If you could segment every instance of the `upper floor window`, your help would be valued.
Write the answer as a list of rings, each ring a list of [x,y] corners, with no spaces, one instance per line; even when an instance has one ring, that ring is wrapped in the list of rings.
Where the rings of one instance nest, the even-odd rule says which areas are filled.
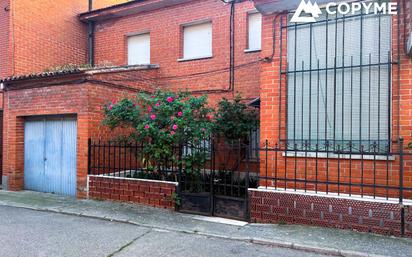
[[[188,25],[183,27],[183,59],[192,59],[203,58],[212,56],[212,25],[211,21],[206,23],[199,24],[193,25]]]
[[[127,43],[128,45],[128,65],[150,64],[150,35],[151,34],[147,33],[145,34],[141,34],[128,37]]]
[[[248,49],[246,50],[252,51],[261,50],[261,45],[262,25],[262,15],[259,13],[250,13],[248,16]]]

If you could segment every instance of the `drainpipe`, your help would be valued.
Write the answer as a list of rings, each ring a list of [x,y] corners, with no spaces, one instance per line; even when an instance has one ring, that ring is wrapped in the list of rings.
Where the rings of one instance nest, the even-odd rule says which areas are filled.
[[[88,63],[92,68],[94,65],[94,35],[95,25],[93,21],[89,21],[88,24],[88,48]],[[88,3],[88,10],[91,11],[93,10],[93,0],[89,0]]]

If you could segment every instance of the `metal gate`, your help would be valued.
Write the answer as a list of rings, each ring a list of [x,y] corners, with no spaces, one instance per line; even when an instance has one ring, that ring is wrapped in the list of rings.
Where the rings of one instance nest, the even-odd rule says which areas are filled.
[[[216,148],[212,148],[206,153],[209,157],[206,163],[201,170],[194,171],[183,167],[179,169],[179,199],[180,203],[179,208],[181,212],[228,218],[242,220],[249,220],[249,215],[248,188],[257,186],[257,171],[250,171],[256,168],[251,165],[248,146],[240,144],[220,145]]]
[[[24,181],[25,189],[42,192],[71,196],[76,196],[76,162],[77,124],[76,117],[70,116],[49,116],[51,117],[29,118],[25,119],[24,134]]]

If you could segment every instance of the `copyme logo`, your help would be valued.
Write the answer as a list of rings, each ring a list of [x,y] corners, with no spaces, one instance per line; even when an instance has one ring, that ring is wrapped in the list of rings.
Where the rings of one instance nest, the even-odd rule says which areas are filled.
[[[363,2],[341,3],[331,2],[326,4],[325,8],[321,10],[316,2],[312,3],[311,0],[308,1],[302,0],[299,6],[290,21],[290,22],[295,23],[299,23],[316,22],[316,19],[321,15],[323,10],[332,15],[339,13],[343,15],[351,14],[355,14],[360,11],[366,14],[373,13],[391,14],[392,15],[397,13],[397,2],[384,1],[380,3],[373,1]]]
[[[307,3],[303,0],[302,0],[298,8],[293,16],[291,20],[291,22],[297,23],[316,22],[316,20],[322,12],[317,3],[311,4],[313,3],[309,0]],[[302,16],[302,12],[306,14],[308,16]]]

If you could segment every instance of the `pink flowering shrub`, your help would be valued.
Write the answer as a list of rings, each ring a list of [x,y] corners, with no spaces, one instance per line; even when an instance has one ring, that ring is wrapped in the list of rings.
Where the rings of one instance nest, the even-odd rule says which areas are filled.
[[[140,93],[134,100],[124,99],[117,103],[111,103],[104,106],[105,114],[104,124],[113,129],[119,126],[133,128],[134,132],[129,136],[130,140],[136,140],[143,143],[144,160],[142,160],[150,169],[155,171],[160,167],[164,166],[166,160],[177,160],[176,151],[176,147],[183,144],[201,145],[201,140],[210,137],[213,127],[212,114],[213,110],[207,107],[207,96],[195,97],[189,93],[185,92],[175,93],[164,91],[158,91],[153,94]],[[196,163],[201,164],[205,160],[196,160]],[[183,158],[190,158],[190,156],[186,156]],[[197,151],[192,151],[194,155]]]

